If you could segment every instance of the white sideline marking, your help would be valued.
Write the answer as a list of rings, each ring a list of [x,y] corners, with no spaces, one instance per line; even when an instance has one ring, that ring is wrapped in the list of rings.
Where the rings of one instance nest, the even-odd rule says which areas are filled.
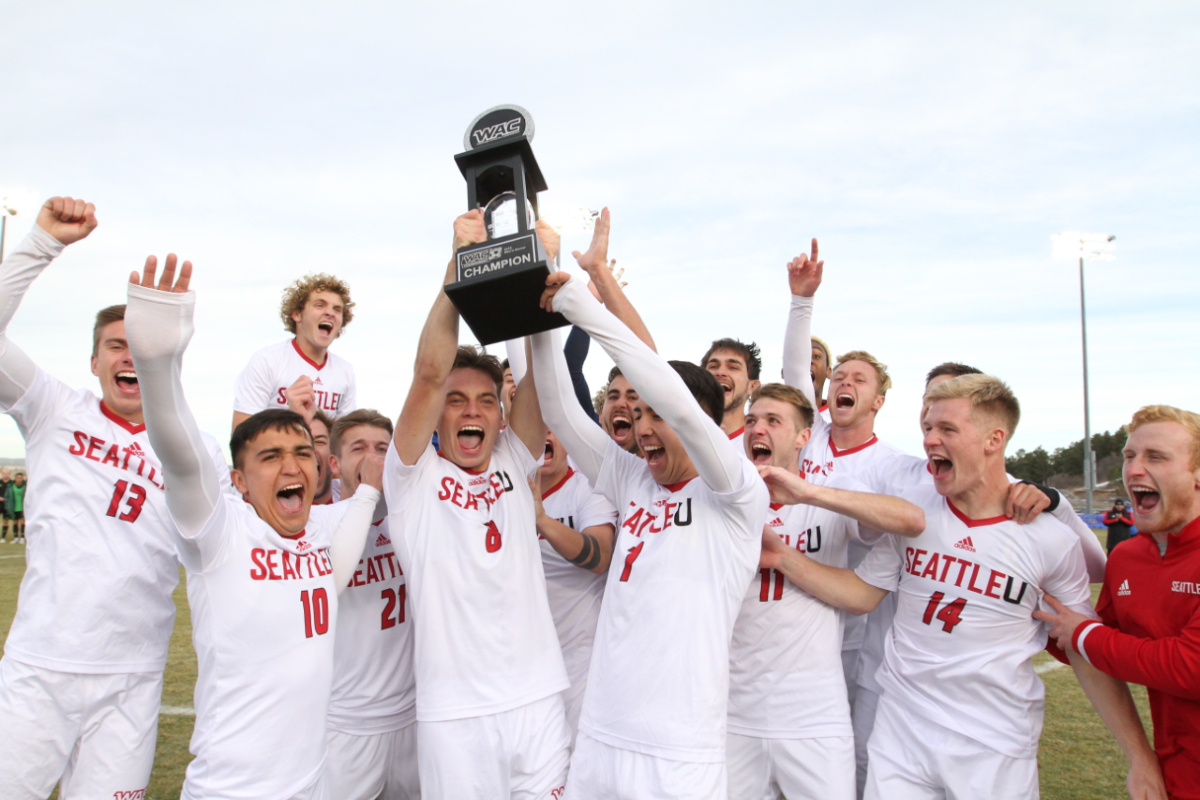
[[[1034,673],[1041,674],[1068,666],[1057,660],[1053,660],[1034,666]]]
[[[18,554],[16,555],[10,555],[0,556],[0,559],[24,558],[25,558],[24,554]]]
[[[194,708],[177,706],[161,706],[160,711],[160,715],[182,716],[195,716],[195,712]]]

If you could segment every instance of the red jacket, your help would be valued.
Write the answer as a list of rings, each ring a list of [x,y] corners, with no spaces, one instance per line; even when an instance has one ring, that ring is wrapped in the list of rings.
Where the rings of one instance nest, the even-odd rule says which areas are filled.
[[[1119,679],[1147,686],[1154,728],[1154,745],[1162,766],[1169,796],[1174,800],[1200,800],[1200,517],[1169,537],[1166,555],[1162,556],[1153,537],[1145,531],[1111,552],[1097,610],[1104,623],[1081,624],[1074,634],[1075,649],[1100,670]]]
[[[1119,513],[1110,509],[1105,515],[1102,522],[1107,526],[1121,524],[1131,527],[1135,524],[1130,512]]]

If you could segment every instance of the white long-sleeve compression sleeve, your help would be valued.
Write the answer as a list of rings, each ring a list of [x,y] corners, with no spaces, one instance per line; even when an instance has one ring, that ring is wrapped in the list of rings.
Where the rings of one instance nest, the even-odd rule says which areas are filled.
[[[812,346],[811,341],[811,324],[813,308],[813,298],[792,295],[783,350],[783,372],[784,382],[803,393],[809,400],[815,410],[820,405],[816,396],[811,373]]]
[[[155,453],[161,461],[167,488],[166,499],[173,519],[185,539],[196,537],[221,501],[221,483],[215,466],[184,396],[181,378],[182,357],[194,330],[195,292],[168,293],[130,283],[125,320],[126,333],[138,378],[147,433]]]
[[[528,370],[526,359],[525,340],[522,336],[515,339],[505,341],[506,354],[511,372],[514,385],[519,385]]]
[[[365,484],[360,484],[351,498],[345,501],[350,506],[339,522],[331,540],[330,555],[334,573],[335,585],[339,594],[346,588],[362,558],[367,537],[376,508],[382,497],[382,493],[373,487]]]
[[[66,246],[35,224],[29,233],[5,259],[0,266],[0,404],[7,409],[16,404],[30,388],[36,375],[36,366],[26,353],[8,339],[7,328],[30,285],[53,259],[59,256]]]
[[[703,410],[674,369],[660,356],[648,347],[604,307],[596,303],[583,283],[573,278],[563,285],[553,299],[553,307],[600,343],[638,393],[671,427],[680,438],[700,477],[714,492],[727,493],[741,489],[745,480],[744,455],[739,453],[723,431]]]
[[[553,330],[530,336],[533,364],[533,375],[543,417],[548,427],[564,444],[568,453],[594,487],[597,483],[609,441],[607,434],[583,411],[574,393],[569,372],[557,330]]]

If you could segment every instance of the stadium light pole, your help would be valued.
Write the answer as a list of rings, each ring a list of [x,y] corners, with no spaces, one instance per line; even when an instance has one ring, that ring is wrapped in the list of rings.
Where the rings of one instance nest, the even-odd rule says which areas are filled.
[[[5,246],[6,223],[9,216],[15,216],[23,211],[36,206],[38,196],[30,190],[24,189],[7,190],[0,194],[0,262],[4,257]]]
[[[1090,412],[1084,271],[1084,259],[1114,260],[1115,235],[1083,233],[1076,231],[1068,231],[1051,236],[1054,257],[1073,260],[1078,259],[1079,271],[1084,402],[1084,459],[1085,513],[1093,513],[1093,491],[1095,483],[1095,468],[1091,446]]]

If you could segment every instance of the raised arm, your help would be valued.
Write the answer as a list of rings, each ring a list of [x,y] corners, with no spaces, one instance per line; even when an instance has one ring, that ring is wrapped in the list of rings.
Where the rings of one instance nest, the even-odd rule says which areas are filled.
[[[532,376],[526,373],[517,385],[512,404],[510,426],[535,459],[540,459],[544,452],[547,434],[547,426],[543,419],[540,402]],[[526,361],[529,357],[528,344],[521,347]]]
[[[572,252],[580,267],[587,273],[602,303],[614,316],[622,322],[652,351],[656,351],[656,347],[647,327],[634,307],[622,290],[620,282],[610,267],[608,259],[608,250],[610,226],[610,214],[606,206],[595,223],[592,243],[586,253]]]
[[[186,539],[196,537],[221,501],[221,481],[184,396],[181,378],[182,358],[194,330],[195,293],[188,291],[192,268],[191,262],[183,262],[176,282],[176,255],[169,254],[160,280],[155,284],[157,260],[153,255],[148,258],[142,276],[135,272],[130,277],[125,323],[126,334],[138,377],[147,435],[163,467],[168,507],[181,534]]]
[[[382,479],[384,460],[383,456],[371,451],[363,459],[359,467],[358,484],[353,496],[339,505],[346,505],[347,509],[338,524],[331,541],[330,554],[336,587],[339,594],[347,587],[362,557],[373,517],[382,500]]]
[[[593,485],[598,481],[603,461],[610,441],[606,433],[584,413],[573,397],[567,366],[559,343],[558,332],[552,330],[531,336],[533,375],[542,414],[548,426],[563,443],[576,464]]]
[[[55,197],[48,200],[41,208],[35,225],[30,232],[5,259],[0,266],[0,405],[9,409],[22,398],[33,383],[37,368],[27,354],[8,339],[6,331],[25,293],[36,278],[67,246],[88,236],[98,225],[93,204],[67,197]]]
[[[456,280],[455,258],[453,252],[445,273],[443,287],[439,291],[419,338],[413,380],[395,429],[394,442],[402,464],[413,466],[428,445],[440,419],[445,401],[445,384],[453,365],[458,343],[459,313],[443,289]],[[474,209],[455,219],[453,250],[487,240],[482,210]]]
[[[821,283],[823,272],[823,261],[818,261],[818,242],[813,238],[811,258],[803,253],[787,264],[791,303],[785,335],[783,358],[783,375],[785,383],[801,391],[809,399],[815,410],[819,405],[819,400],[815,395],[811,372],[812,347],[811,340],[811,322],[814,296]]]
[[[770,490],[772,501],[788,504],[804,504],[819,507],[855,519],[860,525],[875,531],[906,537],[917,537],[925,530],[925,518],[923,510],[907,500],[889,495],[849,490],[810,483],[798,475],[778,467],[760,466],[759,472]]]
[[[596,304],[582,281],[570,279],[564,272],[549,277],[544,301],[587,332],[602,346],[645,401],[668,423],[678,436],[702,479],[715,492],[726,493],[741,489],[746,476],[743,468],[746,456],[735,448],[721,429],[702,409],[673,368],[606,309]]]
[[[590,338],[586,332],[573,325],[564,347],[564,354],[576,397],[585,413],[595,422],[599,425],[599,417],[593,405],[591,391],[584,374],[583,369],[590,347]]]

